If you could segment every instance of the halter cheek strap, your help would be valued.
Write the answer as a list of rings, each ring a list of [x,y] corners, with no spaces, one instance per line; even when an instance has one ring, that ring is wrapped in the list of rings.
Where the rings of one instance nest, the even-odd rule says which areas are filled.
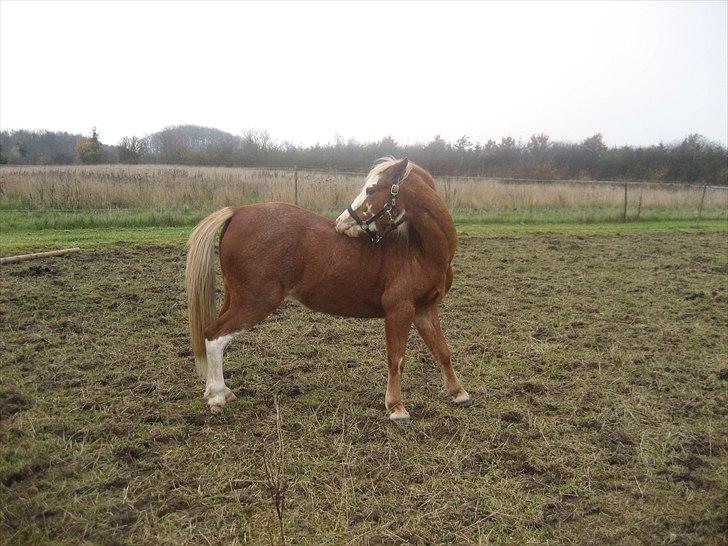
[[[361,229],[367,233],[372,243],[376,244],[384,238],[389,233],[398,227],[404,222],[404,218],[395,221],[396,211],[396,202],[400,187],[401,179],[391,186],[389,202],[382,209],[367,220],[362,220],[353,209],[350,204],[347,208],[348,212]],[[373,230],[369,227],[385,214],[389,215],[390,223],[382,234],[379,233],[375,230]],[[391,213],[395,210],[395,216]]]

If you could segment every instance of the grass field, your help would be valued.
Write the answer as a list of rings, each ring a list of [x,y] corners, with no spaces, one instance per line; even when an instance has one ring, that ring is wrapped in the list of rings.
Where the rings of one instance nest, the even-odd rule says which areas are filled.
[[[283,530],[288,543],[526,543],[724,543],[728,541],[728,240],[724,221],[696,230],[686,222],[654,223],[493,227],[463,223],[454,284],[442,313],[457,369],[476,403],[469,409],[453,408],[442,391],[438,372],[415,334],[411,335],[403,387],[414,422],[405,430],[389,424],[382,404],[386,377],[382,323],[331,318],[290,303],[254,330],[229,345],[225,377],[239,398],[220,415],[209,414],[194,372],[185,324],[183,227],[12,231],[1,235],[6,249],[22,250],[69,242],[85,242],[85,251],[53,260],[0,265],[0,543],[268,543],[278,541],[279,526],[264,467],[275,458],[278,441],[274,396],[279,400],[286,484]]]

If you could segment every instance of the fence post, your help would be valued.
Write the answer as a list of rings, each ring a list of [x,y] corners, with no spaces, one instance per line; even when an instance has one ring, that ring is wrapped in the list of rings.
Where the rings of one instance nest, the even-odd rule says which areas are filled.
[[[704,204],[707,188],[707,183],[704,183],[702,191],[701,198],[699,206],[697,221],[697,222],[698,227],[701,221],[701,220]]]
[[[627,221],[627,214],[628,192],[628,185],[626,182],[624,185],[624,201],[623,208],[622,221],[625,222]]]
[[[298,175],[297,166],[295,166],[294,169],[294,202],[297,206],[298,204]]]
[[[644,187],[641,187],[640,190],[639,200],[638,201],[637,212],[635,220],[638,221],[640,216],[642,204]]]

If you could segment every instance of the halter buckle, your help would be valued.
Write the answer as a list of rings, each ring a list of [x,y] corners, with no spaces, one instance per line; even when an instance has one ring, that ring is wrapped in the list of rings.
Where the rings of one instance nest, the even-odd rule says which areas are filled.
[[[398,195],[400,187],[401,186],[397,183],[396,183],[391,186],[391,195],[394,196]]]

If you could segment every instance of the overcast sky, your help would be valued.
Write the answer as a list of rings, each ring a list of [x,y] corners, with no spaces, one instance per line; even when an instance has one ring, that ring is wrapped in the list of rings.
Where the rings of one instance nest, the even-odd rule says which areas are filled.
[[[49,2],[1,1],[0,6],[0,129],[45,129],[87,133],[97,125],[103,142],[116,143],[123,135],[145,135],[169,125],[186,123],[215,127],[237,134],[248,128],[267,129],[276,140],[307,144],[332,141],[335,134],[368,142],[390,135],[400,142],[427,141],[437,133],[452,141],[462,135],[481,141],[506,135],[524,139],[542,131],[554,139],[578,141],[600,131],[609,145],[674,142],[695,131],[724,144],[728,143],[728,11],[726,2],[614,3],[436,3],[343,3]]]

